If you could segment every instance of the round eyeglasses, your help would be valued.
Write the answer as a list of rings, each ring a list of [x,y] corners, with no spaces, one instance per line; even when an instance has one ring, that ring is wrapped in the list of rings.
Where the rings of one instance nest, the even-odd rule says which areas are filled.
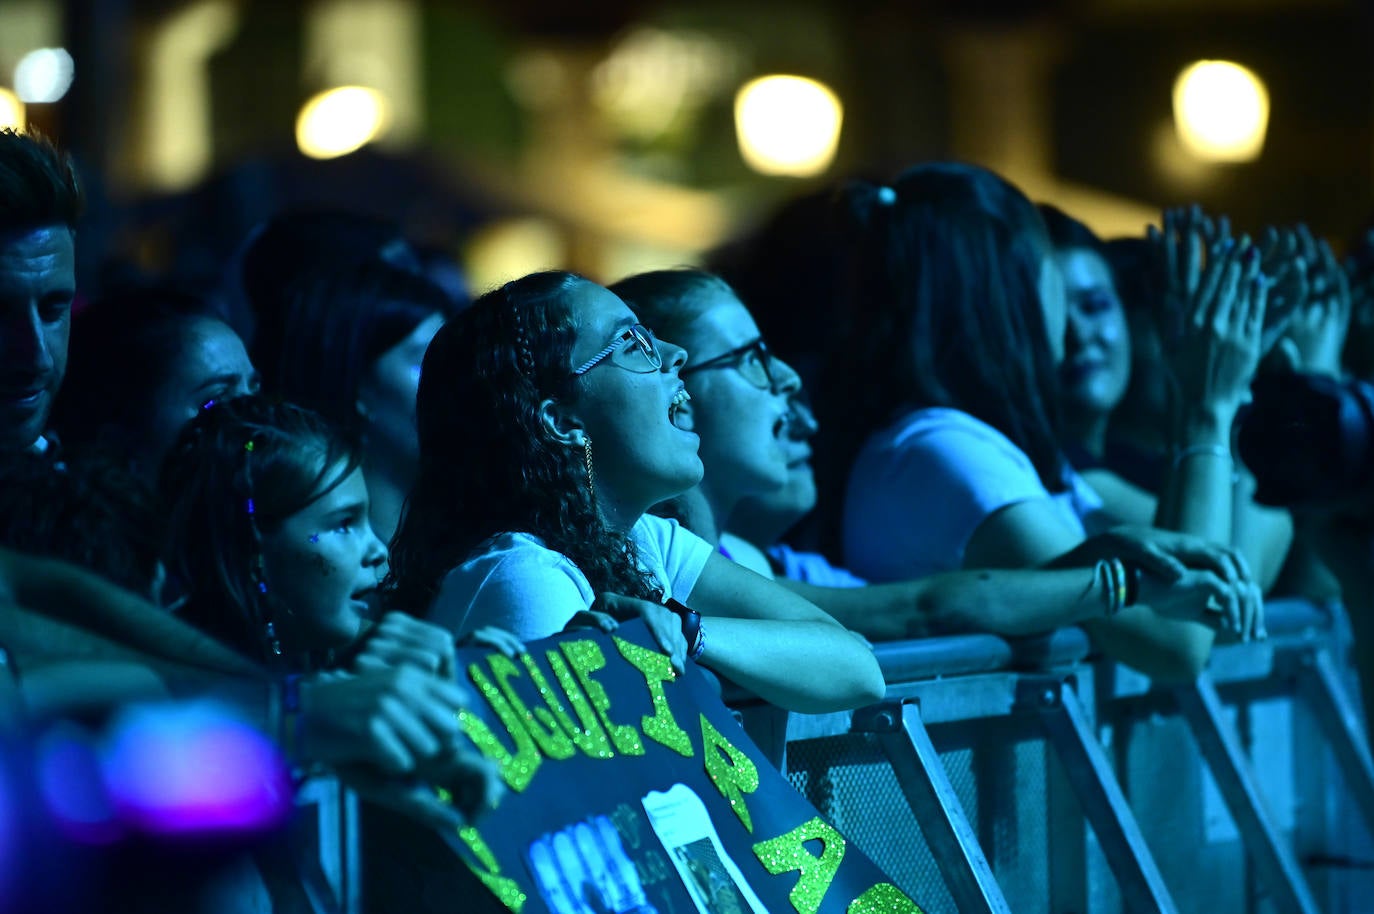
[[[609,359],[611,363],[626,370],[638,373],[647,373],[660,370],[664,361],[652,331],[642,325],[634,324],[622,331],[606,346],[590,359],[572,371],[572,376],[581,376],[603,361]]]
[[[680,376],[704,370],[723,368],[734,368],[750,384],[760,389],[771,390],[775,388],[772,368],[773,354],[762,337],[697,364],[689,364],[681,370]]]

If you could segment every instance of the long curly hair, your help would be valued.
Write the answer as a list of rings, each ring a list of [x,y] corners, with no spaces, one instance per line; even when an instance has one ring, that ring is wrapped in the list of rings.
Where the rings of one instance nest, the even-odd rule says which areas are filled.
[[[292,608],[281,605],[262,573],[262,536],[276,531],[285,520],[318,500],[347,478],[361,462],[360,448],[319,415],[296,406],[258,395],[223,401],[203,411],[187,425],[164,463],[158,487],[169,512],[167,560],[170,574],[188,588],[187,603],[181,614],[188,622],[249,655],[268,662],[280,662],[269,649],[268,622],[280,627]]]
[[[585,575],[594,593],[612,592],[659,601],[662,595],[653,576],[641,569],[633,541],[608,527],[595,505],[581,451],[549,440],[539,413],[542,400],[552,398],[575,404],[578,390],[571,377],[576,328],[567,294],[586,279],[568,272],[549,271],[529,275],[483,295],[440,330],[428,348],[422,365],[417,407],[420,468],[391,548],[390,574],[382,586],[389,606],[417,614],[425,614],[445,575],[486,540],[501,533],[522,532],[539,537],[547,547],[565,555]]]

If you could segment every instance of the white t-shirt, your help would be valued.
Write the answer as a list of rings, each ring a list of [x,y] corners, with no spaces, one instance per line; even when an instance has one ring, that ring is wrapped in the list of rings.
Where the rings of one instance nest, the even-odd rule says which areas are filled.
[[[577,612],[590,608],[595,596],[585,576],[566,556],[545,546],[540,538],[527,533],[504,533],[487,540],[476,552],[446,575],[426,618],[460,636],[482,626],[499,626],[528,641],[558,634]],[[642,567],[656,577],[666,596],[686,603],[713,550],[709,544],[674,521],[646,514],[630,530]]]
[[[915,410],[869,438],[860,452],[849,476],[843,521],[845,559],[848,569],[872,582],[907,580],[962,567],[965,549],[979,525],[999,509],[1025,501],[1044,500],[1066,526],[1082,535],[1101,524],[1101,500],[1075,472],[1066,468],[1067,491],[1052,494],[1043,486],[1029,457],[998,430],[964,412],[944,407]]]

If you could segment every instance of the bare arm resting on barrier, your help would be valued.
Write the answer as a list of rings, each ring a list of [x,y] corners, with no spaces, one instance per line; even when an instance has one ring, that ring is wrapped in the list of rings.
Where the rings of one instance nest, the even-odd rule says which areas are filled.
[[[877,641],[984,632],[1011,637],[1027,636],[1101,619],[1110,612],[1111,598],[1105,577],[1097,574],[1093,561],[1076,568],[1033,570],[981,570],[944,573],[909,582],[840,588],[824,587],[783,579],[778,582],[824,609],[847,627]],[[1224,607],[1227,586],[1213,573],[1179,567],[1166,578],[1157,575],[1143,576],[1141,602],[1169,618],[1213,624],[1230,621],[1208,608],[1209,596]]]
[[[701,614],[706,641],[699,663],[767,701],[789,710],[810,713],[851,709],[880,700],[886,691],[882,673],[872,651],[822,610],[786,589],[713,552],[690,595],[690,606]],[[618,617],[643,616],[671,657],[683,653],[678,622],[665,607],[622,596],[608,595],[600,603]],[[676,633],[676,637],[665,637],[660,630]]]
[[[1160,680],[1185,681],[1194,679],[1206,666],[1216,631],[1212,625],[1167,618],[1142,604],[1124,610],[1112,618],[1084,622],[1096,646],[1109,656]],[[982,521],[965,551],[965,568],[1059,567],[1080,562],[1095,541],[1082,539],[1034,500],[1005,507]],[[1224,583],[1228,601],[1227,616],[1240,614],[1242,634],[1255,631],[1260,605],[1257,589],[1252,586],[1244,561],[1231,550],[1177,534],[1141,529],[1137,535],[1152,538],[1191,567],[1212,573]]]

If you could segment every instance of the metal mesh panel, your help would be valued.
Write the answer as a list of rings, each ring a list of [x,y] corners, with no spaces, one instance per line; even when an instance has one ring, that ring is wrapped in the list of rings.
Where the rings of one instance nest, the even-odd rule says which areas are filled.
[[[931,738],[939,751],[947,774],[1012,909],[1020,914],[1048,912],[1048,837],[1045,747],[1040,741],[1029,739],[1024,722],[1002,719],[931,727]],[[789,779],[831,822],[928,911],[953,911],[957,909],[876,737],[858,734],[790,744],[788,757]]]
[[[1247,862],[1239,833],[1202,759],[1187,724],[1180,718],[1149,715],[1142,718],[1114,717],[1109,737],[1120,783],[1129,801],[1146,842],[1181,914],[1238,914],[1250,910]]]
[[[788,749],[788,779],[846,837],[874,861],[896,884],[931,914],[957,910],[876,737],[859,734],[790,743]]]

